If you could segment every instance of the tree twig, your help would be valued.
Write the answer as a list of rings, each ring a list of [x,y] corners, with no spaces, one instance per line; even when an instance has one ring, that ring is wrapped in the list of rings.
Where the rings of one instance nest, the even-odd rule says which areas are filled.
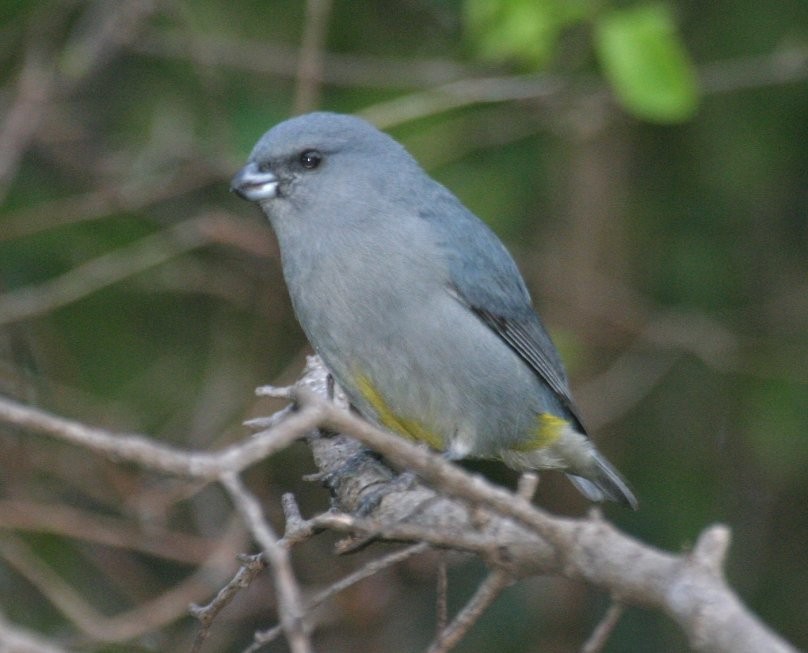
[[[263,556],[259,554],[249,556],[241,556],[241,565],[237,573],[225,586],[221,588],[212,601],[203,606],[192,604],[189,609],[191,615],[200,621],[200,628],[197,632],[190,653],[199,653],[210,632],[211,627],[216,617],[233,599],[241,590],[249,586],[252,582],[266,567]]]
[[[4,615],[0,614],[0,651],[6,651],[10,653],[68,653],[66,649],[61,648],[54,643],[47,640],[40,635],[32,633],[13,625],[6,620]]]
[[[418,543],[393,552],[378,559],[370,561],[354,572],[337,581],[314,595],[306,604],[305,613],[310,614],[317,607],[340,592],[369,577],[376,574],[413,556],[422,553],[430,548],[424,543]],[[255,633],[253,645],[245,649],[245,653],[253,653],[261,647],[277,638],[282,631],[280,625],[275,627]]]
[[[581,649],[581,653],[601,653],[624,611],[624,606],[617,601],[613,601],[601,620],[593,631],[589,638],[584,644]]]
[[[428,653],[446,653],[454,647],[480,618],[488,607],[492,604],[505,588],[513,582],[512,576],[502,570],[494,570],[486,578],[468,602],[452,621],[438,636],[428,649]]]
[[[448,572],[446,556],[446,552],[441,552],[437,568],[436,609],[436,637],[439,639],[442,633],[446,630],[448,622]]]
[[[315,109],[319,104],[320,91],[322,84],[324,61],[323,52],[327,34],[327,29],[332,6],[332,0],[306,0],[305,22],[297,69],[297,82],[294,101],[294,113],[303,113]]]
[[[210,588],[223,580],[225,564],[229,562],[229,553],[233,544],[230,538],[225,538],[207,561],[190,576],[153,599],[143,602],[133,609],[110,616],[105,615],[95,608],[76,590],[43,561],[36,556],[24,542],[14,536],[6,535],[0,538],[0,555],[14,568],[45,595],[58,610],[63,614],[85,635],[97,641],[108,642],[119,642],[129,640],[173,621],[187,613],[189,603],[198,601],[210,592]]]
[[[39,409],[0,396],[0,421],[52,436],[94,452],[141,465],[148,469],[160,472],[210,481],[216,481],[224,472],[237,472],[283,449],[319,423],[322,419],[320,408],[313,406],[293,414],[270,430],[257,433],[247,440],[215,452],[204,452],[184,451],[154,442],[144,435],[116,433],[53,415]]]
[[[95,514],[64,504],[50,504],[22,500],[0,499],[0,529],[28,532],[44,532],[120,548],[130,549],[169,560],[174,560],[187,564],[199,564],[208,558],[217,544],[213,541],[181,532],[166,530],[156,525],[152,526],[147,535],[124,519]]]
[[[36,132],[45,113],[47,101],[53,84],[53,73],[51,65],[45,62],[44,54],[39,48],[35,47],[29,50],[22,67],[16,89],[16,96],[11,106],[7,108],[5,117],[0,127],[0,204],[2,204],[20,161],[30,142]]]
[[[271,527],[264,517],[258,501],[245,488],[236,474],[231,471],[221,475],[220,480],[247,524],[254,537],[262,549],[266,560],[272,569],[275,589],[277,594],[279,618],[292,653],[310,653],[312,649],[308,633],[303,620],[303,603],[300,590],[289,560],[288,551],[280,544]]]

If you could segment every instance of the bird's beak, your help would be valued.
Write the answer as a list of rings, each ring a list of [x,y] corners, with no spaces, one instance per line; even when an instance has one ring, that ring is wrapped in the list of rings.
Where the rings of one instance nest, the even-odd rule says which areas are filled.
[[[244,199],[251,201],[259,201],[271,199],[277,197],[279,180],[272,172],[260,170],[258,164],[254,162],[250,162],[244,167],[232,178],[230,189]]]

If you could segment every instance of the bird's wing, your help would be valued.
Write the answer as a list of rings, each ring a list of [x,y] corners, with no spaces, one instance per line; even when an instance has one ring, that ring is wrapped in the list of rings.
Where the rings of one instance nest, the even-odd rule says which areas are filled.
[[[540,322],[503,317],[487,309],[468,304],[470,310],[474,313],[517,353],[555,393],[572,413],[576,413],[565,372],[558,359],[555,347]]]
[[[528,291],[513,259],[501,242],[488,227],[469,211],[452,195],[446,191],[433,200],[429,209],[421,214],[433,227],[441,250],[446,258],[450,282],[450,292],[517,353],[549,387],[580,424],[578,413],[571,396],[565,371],[557,351],[546,330],[533,309]],[[444,219],[446,215],[451,215],[451,220]]]

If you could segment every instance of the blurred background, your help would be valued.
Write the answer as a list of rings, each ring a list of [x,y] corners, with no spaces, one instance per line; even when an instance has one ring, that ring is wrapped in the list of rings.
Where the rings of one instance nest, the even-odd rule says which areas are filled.
[[[402,141],[420,162],[499,234],[514,254],[569,368],[574,393],[600,447],[631,482],[642,504],[636,514],[608,505],[607,518],[645,543],[674,551],[685,549],[712,522],[726,522],[734,531],[727,578],[746,604],[797,647],[808,647],[808,92],[808,4],[801,0],[638,3],[585,0],[308,0],[159,1],[4,0],[0,13],[0,392],[63,416],[118,431],[139,432],[183,448],[210,450],[248,437],[241,422],[281,406],[253,395],[256,385],[292,383],[310,350],[290,310],[273,235],[259,211],[228,192],[228,182],[264,130],[294,113],[319,108],[364,115]],[[0,425],[0,623],[39,633],[70,651],[188,651],[196,628],[186,606],[207,602],[236,570],[235,553],[255,550],[223,493],[116,463],[38,435]],[[323,607],[315,643],[323,651],[418,651],[434,634],[435,556],[428,553],[359,584]],[[598,590],[557,578],[535,578],[511,587],[456,650],[560,653],[579,650],[609,602]],[[249,471],[245,478],[281,531],[280,493],[294,491],[307,516],[328,507],[327,492],[300,477],[315,470],[301,443]],[[221,614],[203,651],[242,651],[256,630],[275,624],[270,578],[266,573]],[[630,608],[604,650],[612,652],[688,650],[683,636],[664,615]],[[381,545],[338,559],[326,533],[293,551],[298,575],[312,593],[388,549]],[[536,500],[556,513],[582,515],[587,507],[570,485],[550,474],[543,477]],[[476,561],[451,556],[450,609],[462,605],[486,571]],[[497,465],[484,467],[500,483],[514,482]],[[262,650],[286,651],[280,640]]]

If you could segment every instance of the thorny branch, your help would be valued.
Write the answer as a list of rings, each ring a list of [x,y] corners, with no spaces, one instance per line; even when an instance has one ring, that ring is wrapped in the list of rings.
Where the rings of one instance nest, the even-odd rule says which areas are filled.
[[[706,528],[691,551],[680,555],[662,552],[621,533],[595,513],[584,520],[552,516],[530,504],[531,482],[524,483],[520,494],[514,494],[466,472],[429,451],[377,429],[327,397],[327,373],[317,359],[312,359],[302,380],[294,387],[297,408],[284,410],[261,424],[269,427],[243,443],[212,453],[186,452],[155,444],[143,436],[115,434],[72,422],[0,397],[0,421],[56,437],[88,449],[161,472],[223,483],[272,569],[279,598],[281,629],[294,651],[311,650],[309,612],[315,601],[305,603],[288,557],[289,547],[326,527],[369,540],[382,539],[416,542],[478,554],[491,568],[491,574],[467,605],[439,635],[431,650],[443,651],[460,638],[506,585],[533,574],[558,574],[583,581],[608,592],[625,606],[636,605],[664,611],[682,627],[695,650],[738,653],[766,651],[792,653],[796,650],[772,632],[745,608],[723,579],[722,567],[729,543],[729,529],[719,525]],[[322,476],[342,512],[330,511],[304,521],[289,497],[284,502],[289,525],[283,538],[276,535],[238,476],[246,467],[278,451],[300,437],[307,438]],[[389,492],[369,517],[350,516],[366,496],[393,475],[375,456],[368,455],[362,445],[382,454],[392,464],[416,472],[423,482]],[[604,619],[602,631],[607,632],[614,614]],[[317,428],[326,429],[329,435],[323,438]],[[602,634],[592,635],[596,647]]]

